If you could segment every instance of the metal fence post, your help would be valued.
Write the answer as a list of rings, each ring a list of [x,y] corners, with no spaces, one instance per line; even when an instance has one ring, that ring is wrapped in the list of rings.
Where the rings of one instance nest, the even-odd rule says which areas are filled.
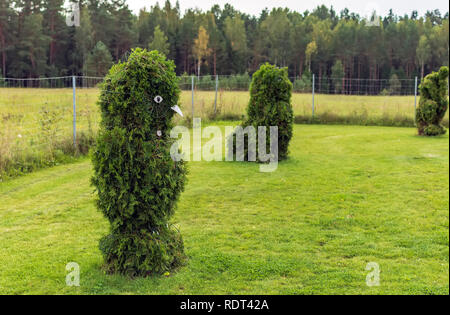
[[[72,76],[73,95],[73,143],[75,149],[76,147],[76,76]]]
[[[313,73],[312,78],[312,118],[314,118],[315,110],[314,98],[315,90],[315,76]]]
[[[193,75],[191,78],[191,82],[192,98],[192,120],[194,117],[194,81],[195,77]]]
[[[219,82],[218,79],[218,75],[216,75],[215,82],[215,95],[214,110],[214,114],[216,114],[217,102],[218,86]]]
[[[418,81],[417,75],[415,78],[415,82],[414,97],[415,95],[414,100],[414,123],[416,120],[416,114],[417,98]]]

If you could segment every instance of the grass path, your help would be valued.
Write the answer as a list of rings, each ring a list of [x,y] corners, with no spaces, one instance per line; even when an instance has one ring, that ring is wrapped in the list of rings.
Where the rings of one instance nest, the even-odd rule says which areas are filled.
[[[93,188],[88,185],[92,170],[89,159],[40,171],[0,184],[0,293],[13,294],[41,293],[124,294],[323,294],[327,293],[350,294],[414,293],[449,294],[449,137],[426,139],[415,136],[415,130],[407,128],[295,125],[290,160],[279,164],[275,173],[260,173],[257,165],[245,163],[191,162],[189,180],[186,190],[182,195],[174,220],[180,227],[189,259],[188,265],[169,276],[133,280],[118,276],[104,275],[100,268],[102,259],[97,246],[99,238],[107,232],[108,224],[93,205]],[[66,264],[73,261],[81,266],[81,287],[65,286]],[[367,262],[377,262],[381,269],[381,286],[366,287]]]

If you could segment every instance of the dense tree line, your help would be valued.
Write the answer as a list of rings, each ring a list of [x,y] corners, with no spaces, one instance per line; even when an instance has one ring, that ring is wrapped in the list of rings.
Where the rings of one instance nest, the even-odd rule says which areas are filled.
[[[259,16],[253,16],[240,12],[229,5],[222,7],[215,5],[206,12],[192,8],[181,14],[178,3],[173,5],[167,0],[163,6],[156,5],[147,10],[141,10],[137,17],[132,13],[124,0],[80,0],[80,27],[66,26],[64,0],[0,0],[0,74],[4,77],[37,77],[67,75],[104,75],[112,62],[125,59],[132,48],[137,46],[159,50],[175,61],[177,74],[221,74],[252,73],[263,63],[267,61],[276,65],[289,67],[289,75],[299,77],[314,72],[320,78],[342,76],[345,85],[346,78],[389,79],[393,77],[400,79],[423,75],[444,65],[448,65],[449,29],[448,12],[443,16],[438,10],[428,11],[422,18],[414,11],[409,15],[397,16],[392,11],[386,16],[369,21],[346,9],[338,13],[332,8],[320,6],[310,12],[301,13],[282,8],[263,10]],[[380,22],[372,27],[369,22]]]

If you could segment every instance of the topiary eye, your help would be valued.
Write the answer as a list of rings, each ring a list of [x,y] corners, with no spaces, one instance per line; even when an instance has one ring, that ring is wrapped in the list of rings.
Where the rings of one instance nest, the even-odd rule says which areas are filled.
[[[161,96],[157,95],[154,99],[155,102],[159,104],[160,103],[164,100],[163,99]]]

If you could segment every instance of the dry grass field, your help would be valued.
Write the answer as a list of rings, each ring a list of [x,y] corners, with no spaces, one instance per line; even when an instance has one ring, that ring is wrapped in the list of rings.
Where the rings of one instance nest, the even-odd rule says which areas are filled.
[[[20,173],[48,164],[56,164],[72,149],[73,135],[73,116],[72,89],[0,88],[0,174],[7,169],[13,169]],[[296,122],[342,124],[412,126],[414,117],[414,96],[364,96],[315,94],[315,117],[312,121],[312,94],[293,93],[292,101]],[[181,91],[180,105],[187,119],[181,122],[178,115],[176,123],[188,123],[193,115],[209,121],[214,120],[241,120],[244,116],[249,97],[248,91],[218,91],[216,113],[214,113],[215,91],[194,91],[194,113],[192,113],[192,91]],[[76,98],[76,126],[80,151],[87,151],[97,131],[100,115],[96,104],[100,91],[94,87],[90,89],[77,89]],[[444,123],[448,126],[448,113]]]

